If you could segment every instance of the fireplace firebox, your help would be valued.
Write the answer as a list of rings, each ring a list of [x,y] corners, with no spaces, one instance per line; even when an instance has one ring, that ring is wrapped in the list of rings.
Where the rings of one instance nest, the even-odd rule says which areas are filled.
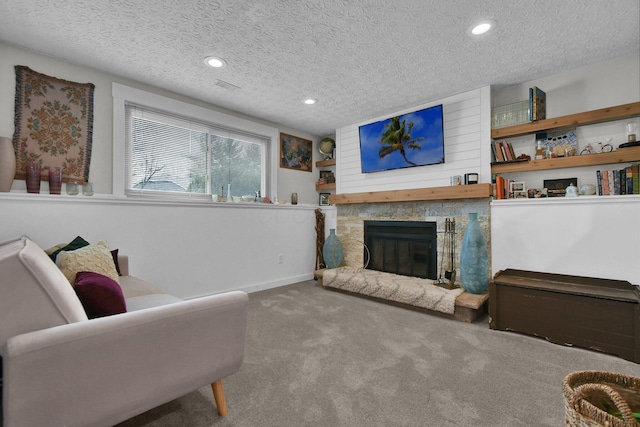
[[[437,279],[437,229],[436,222],[414,221],[364,221],[364,240],[369,253],[365,253],[365,259],[369,258],[368,269],[421,278]]]

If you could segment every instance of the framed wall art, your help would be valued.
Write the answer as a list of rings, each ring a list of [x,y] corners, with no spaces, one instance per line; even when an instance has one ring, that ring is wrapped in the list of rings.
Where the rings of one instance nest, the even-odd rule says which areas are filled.
[[[280,167],[289,169],[293,169],[308,172],[312,172],[312,141],[284,133],[280,133]]]
[[[322,206],[328,206],[329,204],[329,199],[330,193],[320,193],[319,198],[319,205]]]

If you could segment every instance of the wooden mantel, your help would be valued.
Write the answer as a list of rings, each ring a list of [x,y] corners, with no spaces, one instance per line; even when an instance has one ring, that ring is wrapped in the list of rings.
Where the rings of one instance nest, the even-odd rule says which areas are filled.
[[[378,203],[418,201],[437,200],[444,200],[478,198],[487,198],[492,196],[492,185],[487,183],[479,184],[439,187],[384,191],[329,195],[329,203],[338,205],[343,204],[355,204]]]

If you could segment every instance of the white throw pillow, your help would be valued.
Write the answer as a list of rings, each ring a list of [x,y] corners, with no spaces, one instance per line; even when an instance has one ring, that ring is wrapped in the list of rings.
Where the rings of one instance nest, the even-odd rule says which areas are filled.
[[[98,273],[106,276],[119,283],[119,277],[110,251],[105,241],[98,242],[78,249],[73,251],[64,251],[59,253],[56,259],[56,263],[58,267],[69,281],[72,286],[75,281],[77,273],[85,271]]]

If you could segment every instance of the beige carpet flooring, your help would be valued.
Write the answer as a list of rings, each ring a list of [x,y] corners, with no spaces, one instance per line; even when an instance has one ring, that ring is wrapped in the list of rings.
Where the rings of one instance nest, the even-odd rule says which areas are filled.
[[[241,371],[223,380],[230,414],[221,418],[216,414],[210,387],[205,387],[125,422],[118,427],[150,426],[234,427],[308,426],[564,426],[564,412],[561,382],[571,372],[590,369],[611,371],[640,376],[640,365],[596,352],[551,344],[544,340],[512,333],[489,330],[487,319],[475,324],[467,324],[376,302],[318,287],[313,280],[293,285],[251,294],[245,358]]]

